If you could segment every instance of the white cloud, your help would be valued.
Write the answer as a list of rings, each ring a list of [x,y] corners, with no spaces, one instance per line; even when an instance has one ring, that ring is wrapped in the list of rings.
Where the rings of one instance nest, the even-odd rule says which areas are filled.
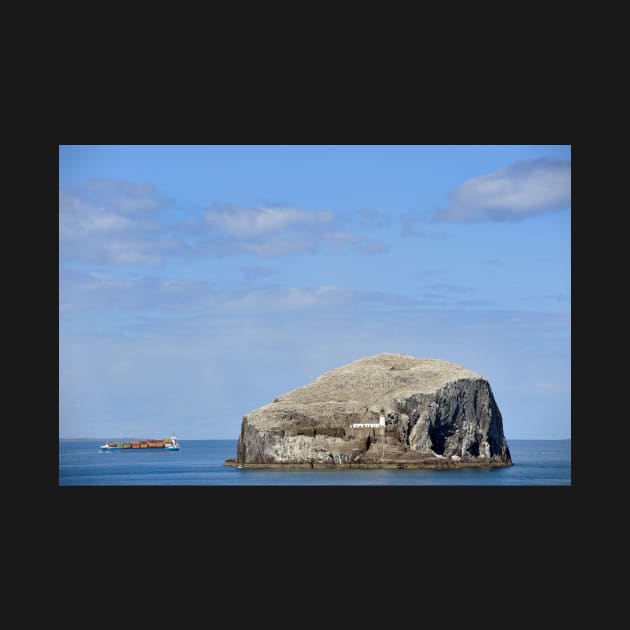
[[[325,237],[328,242],[334,245],[341,245],[354,244],[359,242],[362,240],[359,236],[343,231],[335,231],[335,232],[326,233]]]
[[[335,215],[329,211],[307,211],[295,208],[284,207],[242,208],[227,206],[222,206],[209,211],[206,216],[206,220],[213,228],[230,236],[240,239],[249,239],[263,237],[286,230],[290,228],[307,229],[317,228],[330,223]]]
[[[128,265],[133,264],[156,265],[161,263],[166,253],[181,249],[185,246],[167,237],[170,229],[159,222],[156,211],[168,202],[155,195],[152,185],[102,179],[90,181],[80,189],[62,189],[59,193],[59,246],[63,259],[103,264]]]
[[[241,296],[226,300],[221,305],[225,309],[256,313],[263,311],[283,313],[290,311],[309,311],[328,310],[332,312],[337,312],[341,309],[345,309],[349,312],[355,309],[368,306],[372,309],[416,305],[416,300],[407,296],[371,291],[353,289],[341,286],[318,286],[316,287],[276,287],[263,290],[249,291]]]
[[[156,265],[162,263],[162,256],[153,243],[138,241],[130,241],[114,240],[105,244],[103,250],[108,256],[110,262],[118,264],[137,264]]]
[[[305,235],[293,235],[279,234],[272,237],[261,240],[247,241],[249,240],[234,240],[227,249],[233,252],[243,251],[261,257],[269,257],[285,255],[297,253],[313,253],[319,250],[319,245],[316,239]]]
[[[533,215],[571,208],[571,163],[569,159],[542,159],[521,160],[497,172],[473,178],[464,182],[449,195],[450,205],[436,213],[436,219],[459,222],[517,220]]]
[[[61,189],[59,196],[59,222],[60,252],[64,258],[96,263],[157,265],[162,262],[164,254],[176,248],[176,242],[167,238],[157,238],[166,233],[165,229],[151,214],[164,205],[165,201],[156,197],[151,185],[139,185],[111,180],[92,180],[79,190]]]
[[[100,264],[131,265],[160,265],[168,255],[189,259],[199,257],[219,257],[243,253],[265,258],[301,253],[316,253],[323,247],[345,248],[360,254],[374,254],[386,249],[383,243],[373,242],[341,229],[339,217],[330,210],[310,211],[299,208],[269,204],[259,208],[233,206],[228,204],[217,205],[196,218],[197,210],[179,214],[176,220],[164,220],[157,212],[169,202],[157,196],[154,186],[110,179],[94,179],[78,189],[61,189],[59,199],[59,219],[60,251],[63,260]]]
[[[323,245],[349,249],[359,254],[374,254],[387,250],[383,243],[369,241],[360,236],[345,230],[339,229],[339,225],[349,220],[343,215],[338,215],[331,211],[308,211],[298,208],[271,205],[259,208],[243,208],[221,203],[208,211],[205,218],[206,224],[219,236],[207,241],[207,252],[216,255],[225,255],[231,253],[245,252],[260,257],[269,257],[287,255],[297,253],[317,253]]]
[[[89,288],[120,288],[124,289],[131,288],[131,283],[102,272],[94,271],[86,273],[94,282],[88,285]]]
[[[101,178],[103,179],[93,179],[87,182],[85,189],[87,195],[115,212],[132,213],[156,210],[168,204],[167,200],[159,198],[153,185],[146,183],[135,183],[121,180]]]
[[[81,226],[87,233],[110,232],[126,230],[133,227],[133,222],[124,217],[112,213],[102,212],[103,213],[87,216],[81,221]]]
[[[85,238],[102,233],[111,233],[119,231],[127,231],[140,226],[147,228],[146,224],[119,214],[105,206],[86,201],[77,193],[67,190],[61,190],[59,198],[60,226],[60,238],[72,239]]]
[[[228,309],[244,310],[256,312],[267,311],[299,311],[343,306],[351,303],[353,292],[347,288],[332,286],[322,286],[311,288],[303,288],[289,287],[272,290],[251,291],[242,296],[225,302],[223,306]]]
[[[144,277],[139,279],[118,276],[98,270],[83,272],[61,266],[60,307],[63,311],[79,312],[100,311],[127,313],[133,312],[158,311],[164,316],[177,316],[206,308],[212,308],[226,298],[224,294],[216,292],[208,282],[175,278]],[[72,305],[70,310],[66,305]]]
[[[143,277],[137,280],[118,276],[98,270],[82,272],[62,267],[60,290],[60,306],[62,314],[105,310],[110,313],[126,314],[123,325],[128,329],[131,316],[141,328],[145,327],[143,317],[150,313],[164,323],[181,318],[196,318],[200,316],[215,316],[238,317],[245,313],[254,314],[265,313],[285,316],[290,312],[309,313],[337,313],[344,310],[349,313],[357,309],[369,308],[372,312],[416,305],[417,300],[406,296],[331,285],[302,287],[269,285],[258,289],[250,286],[232,287],[222,287],[203,281],[174,278]],[[115,320],[111,320],[111,325],[116,326]]]

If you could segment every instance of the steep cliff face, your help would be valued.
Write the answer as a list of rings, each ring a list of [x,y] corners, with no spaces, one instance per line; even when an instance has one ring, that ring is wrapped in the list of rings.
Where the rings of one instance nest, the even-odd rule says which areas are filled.
[[[226,464],[248,467],[312,466],[375,467],[446,467],[468,465],[511,465],[510,452],[503,433],[502,418],[488,382],[484,377],[452,363],[397,354],[379,354],[327,372],[308,385],[283,395],[243,417],[236,460],[228,460]],[[386,426],[352,427],[357,423],[378,425],[381,414],[385,416]]]

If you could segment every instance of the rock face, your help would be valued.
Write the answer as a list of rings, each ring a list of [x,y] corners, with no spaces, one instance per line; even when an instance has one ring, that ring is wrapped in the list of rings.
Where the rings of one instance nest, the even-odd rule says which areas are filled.
[[[502,418],[488,382],[484,377],[453,363],[398,354],[380,354],[361,359],[323,374],[310,384],[287,393],[243,417],[236,460],[226,460],[226,465],[245,467],[376,467],[415,468],[454,467],[470,465],[508,466],[512,463],[508,446],[503,433]],[[376,426],[353,428],[352,424],[371,424]]]

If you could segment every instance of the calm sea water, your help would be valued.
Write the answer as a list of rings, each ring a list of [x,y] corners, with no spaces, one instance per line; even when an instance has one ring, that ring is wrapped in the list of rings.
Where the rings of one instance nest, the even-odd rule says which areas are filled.
[[[534,486],[543,485],[571,485],[571,440],[508,440],[514,466],[505,468],[467,468],[456,470],[334,470],[308,469],[280,470],[244,470],[222,465],[225,459],[235,457],[237,440],[180,440],[180,451],[165,451],[103,452],[98,448],[102,441],[90,441],[59,440],[59,485],[72,486],[157,486],[304,485],[428,485],[432,486],[453,485],[493,486],[516,485]]]

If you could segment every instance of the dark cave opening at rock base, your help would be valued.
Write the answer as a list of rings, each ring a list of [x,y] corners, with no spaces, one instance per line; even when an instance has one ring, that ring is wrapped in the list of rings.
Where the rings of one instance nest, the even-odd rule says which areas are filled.
[[[429,435],[432,445],[432,450],[439,455],[443,455],[447,439],[455,432],[455,427],[451,424],[442,424],[439,414],[434,421],[436,422],[429,426]]]

